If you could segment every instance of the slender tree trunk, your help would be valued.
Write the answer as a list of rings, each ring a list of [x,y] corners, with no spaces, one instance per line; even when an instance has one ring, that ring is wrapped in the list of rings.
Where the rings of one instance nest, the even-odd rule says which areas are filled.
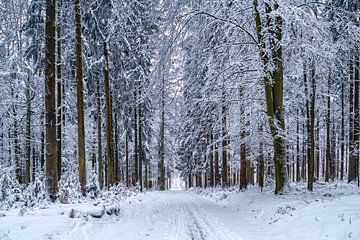
[[[34,182],[36,178],[37,162],[36,149],[34,145],[33,144],[32,153],[32,181]],[[34,140],[34,135],[32,137]]]
[[[129,189],[129,146],[128,133],[126,130],[125,143],[125,177],[126,185]]]
[[[304,66],[304,79],[305,91],[306,101],[307,123],[307,154],[308,162],[307,160],[308,168],[307,166],[308,174],[308,185],[307,187],[309,191],[313,191],[314,173],[315,151],[315,135],[314,131],[315,117],[315,96],[316,92],[315,83],[315,66],[312,66],[311,73],[311,82],[308,81],[308,77],[306,72],[306,68]],[[312,90],[311,92],[310,94],[310,90]]]
[[[45,98],[45,108],[46,142],[46,181],[47,191],[52,201],[55,201],[58,189],[57,182],[58,182],[57,153],[56,124],[55,86],[55,71],[56,67],[55,63],[56,41],[56,0],[46,0],[46,27],[45,64],[45,87],[46,91]]]
[[[139,103],[138,110],[138,116],[139,134],[138,132],[139,137],[138,138],[139,142],[138,146],[139,156],[138,162],[139,178],[140,190],[142,193],[143,189],[143,153],[142,130],[143,132],[142,127],[143,122],[142,121],[143,117],[142,112],[142,103]],[[139,99],[142,99],[142,94],[140,88],[139,91]]]
[[[328,89],[327,104],[327,108],[326,127],[326,157],[325,176],[325,181],[328,182],[331,177],[331,160],[332,162],[331,155],[331,146],[330,148],[331,142],[331,128],[330,130],[331,122],[331,117],[330,119],[331,113],[331,102],[330,93],[331,81],[329,76],[328,81]]]
[[[42,128],[41,131],[41,136],[40,153],[40,159],[41,171],[44,171],[45,159],[45,133],[46,129]],[[42,126],[46,125],[45,120],[46,115],[44,110],[41,115],[41,126]]]
[[[100,84],[100,80],[101,79],[97,78],[96,90],[97,104],[97,129],[98,157],[98,180],[100,189],[103,189],[104,183],[103,168],[102,149],[102,122],[101,103]]]
[[[297,119],[297,127],[296,146],[296,180],[298,183],[301,179],[300,168],[300,128],[299,119]],[[300,112],[298,109],[297,114],[299,117]]]
[[[161,113],[160,134],[159,153],[158,172],[158,185],[160,190],[165,190],[165,79],[162,79],[162,88],[161,109]],[[189,179],[189,183],[191,186],[191,173]]]
[[[209,175],[210,179],[210,187],[214,187],[214,138],[213,131],[211,131],[210,142],[210,177]]]
[[[62,168],[62,113],[62,85],[63,87],[62,80],[62,64],[61,57],[62,53],[61,32],[61,28],[59,23],[57,26],[57,81],[57,143],[58,141],[57,150],[58,176],[58,180],[62,179],[61,178]],[[60,13],[62,5],[62,0],[60,0],[59,3],[59,8],[57,13],[58,17],[58,24],[60,21]]]
[[[220,184],[220,178],[219,161],[219,148],[218,143],[215,142],[214,145],[215,143],[215,186],[219,186]]]
[[[247,173],[249,173],[249,171],[247,171],[248,166],[248,162],[246,158],[246,146],[244,142],[242,142],[240,146],[240,160],[241,158],[240,165],[240,189],[246,189],[248,184],[248,179]],[[242,141],[244,141],[245,134],[244,131],[241,133]]]
[[[25,184],[27,185],[30,183],[31,179],[30,169],[31,157],[31,100],[30,91],[31,93],[30,86],[30,77],[28,77],[28,81],[26,89],[26,135],[25,139],[26,151],[26,155],[25,174]]]
[[[113,171],[112,150],[112,146],[111,148],[112,140],[112,122],[111,101],[110,90],[109,69],[109,58],[108,45],[106,41],[104,41],[104,50],[104,84],[105,90],[106,112],[106,146],[107,168],[107,187],[111,186],[113,183]]]
[[[114,123],[115,129],[114,128],[115,134],[115,149],[114,153],[115,167],[115,182],[118,183],[119,183],[120,179],[120,175],[119,156],[119,148],[118,137],[119,139],[118,132],[118,115],[119,114],[115,113],[115,119]]]
[[[77,89],[77,110],[78,132],[78,151],[79,173],[79,178],[82,195],[85,196],[86,194],[86,172],[85,149],[85,130],[84,117],[83,82],[83,78],[82,55],[82,42],[81,23],[81,19],[80,0],[74,0],[75,21],[76,29],[76,67]]]
[[[262,190],[264,186],[264,173],[265,169],[264,162],[263,143],[262,137],[260,140],[259,152],[258,163],[258,182],[259,186],[261,189]],[[261,131],[262,133],[262,128]]]
[[[135,89],[135,97],[134,116],[134,167],[135,171],[134,176],[134,180],[133,185],[136,186],[139,180],[139,162],[138,164],[139,159],[138,152],[139,154],[138,139],[138,134],[139,136],[138,129],[138,103],[137,92]]]
[[[228,170],[227,151],[227,126],[227,108],[225,100],[225,93],[226,95],[225,89],[225,85],[223,85],[222,94],[222,187],[227,187],[229,186],[228,175]]]
[[[359,131],[359,81],[359,60],[357,55],[353,62],[353,56],[350,62],[350,121],[350,128],[349,153],[348,178],[349,183],[356,180],[358,168],[357,167],[358,158],[358,154],[356,153],[359,136],[358,137]]]

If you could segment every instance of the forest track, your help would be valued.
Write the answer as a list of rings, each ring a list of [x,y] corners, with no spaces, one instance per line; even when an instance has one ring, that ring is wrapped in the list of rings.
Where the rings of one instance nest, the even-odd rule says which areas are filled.
[[[129,198],[120,203],[120,214],[109,216],[105,214],[102,218],[77,218],[71,219],[67,216],[71,209],[82,209],[85,211],[92,208],[92,206],[87,207],[81,204],[69,205],[54,205],[50,208],[41,210],[37,213],[36,218],[40,221],[33,223],[34,217],[26,216],[21,218],[15,217],[20,223],[4,230],[7,235],[1,234],[1,225],[0,228],[0,239],[8,239],[12,240],[16,239],[37,240],[49,239],[58,240],[95,240],[99,239],[116,240],[120,239],[133,240],[242,240],[235,232],[238,226],[230,223],[238,223],[238,218],[229,211],[216,203],[194,193],[185,191],[166,191],[162,192],[149,192]],[[19,233],[20,226],[28,226],[24,228]]]

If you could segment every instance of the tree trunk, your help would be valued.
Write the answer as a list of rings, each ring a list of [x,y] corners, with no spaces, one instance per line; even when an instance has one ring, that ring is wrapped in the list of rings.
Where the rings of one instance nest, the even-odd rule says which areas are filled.
[[[305,88],[307,120],[307,157],[308,183],[307,187],[309,191],[313,191],[314,173],[315,150],[315,136],[314,132],[315,116],[315,101],[316,95],[315,97],[316,92],[315,83],[315,66],[312,66],[311,73],[311,82],[308,81],[308,76],[306,71],[306,66],[304,63],[304,82]]]
[[[225,93],[226,95],[225,88],[225,84],[223,84],[222,95],[222,142],[222,187],[227,187],[229,186],[228,177],[228,171],[227,152],[227,126],[227,108],[225,100]]]
[[[82,42],[81,23],[80,0],[74,0],[75,23],[76,27],[76,76],[77,82],[77,110],[78,132],[78,151],[79,173],[79,178],[82,196],[86,196],[86,172],[85,149],[85,135],[84,112],[83,87],[83,78],[82,55]]]
[[[106,112],[106,141],[107,145],[106,146],[107,168],[107,187],[111,186],[113,183],[113,171],[112,150],[112,146],[111,148],[112,140],[112,122],[111,101],[110,90],[109,69],[109,57],[108,46],[106,41],[104,41],[103,52],[104,50],[104,84],[105,90]]]
[[[30,169],[31,163],[31,99],[30,92],[31,94],[30,83],[30,75],[28,78],[28,82],[26,88],[26,134],[25,138],[26,154],[25,175],[25,184],[27,185],[30,183],[31,179]]]
[[[55,71],[56,67],[55,63],[56,41],[55,39],[56,35],[56,0],[46,0],[46,31],[45,60],[45,87],[46,91],[45,98],[45,109],[46,141],[46,181],[47,191],[52,201],[55,201],[58,189],[57,182],[58,184],[57,150],[56,127],[55,83]]]
[[[280,44],[282,39],[282,16],[276,15],[273,21],[270,15],[272,11],[273,11],[268,3],[265,4],[267,16],[267,28],[269,29],[270,41],[270,48],[272,51],[272,61],[274,65],[274,69],[271,71],[268,66],[270,59],[265,50],[266,48],[266,41],[263,36],[263,30],[260,14],[258,10],[258,5],[257,0],[253,0],[253,4],[255,15],[256,32],[258,37],[260,58],[263,64],[264,75],[265,97],[269,124],[273,140],[274,155],[275,175],[275,193],[281,192],[287,183],[286,167],[285,146],[284,140],[281,136],[281,132],[285,130],[285,123],[283,113],[283,65],[282,48]],[[274,3],[274,11],[278,10],[278,4]]]
[[[358,137],[359,131],[359,73],[359,60],[356,54],[355,60],[351,59],[350,64],[350,121],[350,127],[349,154],[348,179],[348,183],[355,181],[358,173],[358,169],[357,165],[358,161],[358,154],[356,153],[359,136]]]
[[[162,94],[161,103],[161,114],[160,133],[159,154],[158,169],[158,185],[160,190],[165,190],[165,79],[162,79],[162,91],[161,96]],[[190,173],[189,184],[191,184],[191,175]]]
[[[138,162],[139,180],[140,190],[142,193],[143,189],[143,153],[142,130],[142,123],[143,125],[142,118],[143,120],[142,111],[142,102],[140,102],[138,108],[138,119],[139,131],[138,135],[140,136],[138,138],[139,142],[138,147],[139,157]],[[141,86],[139,89],[139,99],[142,99]]]
[[[129,146],[128,133],[126,130],[125,143],[125,177],[126,185],[129,189]]]
[[[301,178],[300,169],[300,128],[299,119],[297,119],[297,129],[296,146],[296,181],[299,182]],[[298,109],[297,114],[299,117],[300,112]]]
[[[115,164],[114,169],[115,182],[116,184],[119,183],[120,179],[120,173],[119,175],[120,170],[119,165],[119,150],[118,137],[119,139],[118,132],[118,114],[116,113],[115,112],[114,130],[115,143],[114,156],[114,160]]]
[[[214,138],[213,131],[211,131],[210,142],[210,167],[209,165],[210,169],[210,187],[214,187]]]
[[[98,155],[98,180],[100,189],[102,190],[104,185],[103,167],[102,150],[102,121],[101,104],[100,85],[100,80],[101,79],[97,78],[96,90],[97,102],[97,131]]]
[[[326,127],[326,157],[325,176],[325,181],[328,182],[331,176],[331,160],[332,162],[331,155],[331,146],[330,148],[331,140],[331,132],[330,134],[331,128],[330,130],[331,120],[330,118],[331,114],[331,100],[330,95],[331,81],[329,76],[328,81],[328,89],[327,104],[327,108]]]
[[[57,73],[57,143],[58,141],[57,148],[57,154],[58,176],[58,180],[62,179],[61,178],[62,168],[62,152],[61,154],[62,148],[62,85],[63,87],[62,80],[62,64],[61,57],[62,53],[61,32],[60,24],[57,25],[57,67],[56,65]],[[59,8],[57,12],[58,18],[58,23],[60,22],[60,13],[62,5],[62,0],[60,0],[59,3]]]

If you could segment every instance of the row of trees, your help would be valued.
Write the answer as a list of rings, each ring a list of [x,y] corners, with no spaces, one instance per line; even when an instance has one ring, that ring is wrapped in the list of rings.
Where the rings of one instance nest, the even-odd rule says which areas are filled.
[[[171,186],[171,179],[180,171],[188,186],[221,186],[239,185],[242,190],[250,184],[274,184],[276,193],[284,191],[290,181],[307,181],[310,192],[316,180],[332,181],[336,179],[345,179],[349,182],[359,181],[359,42],[359,3],[355,1],[330,0],[317,2],[276,0],[161,1],[139,0],[107,1],[57,0],[0,1],[0,89],[1,95],[0,124],[0,163],[2,175],[13,176],[22,187],[44,181],[51,199],[70,194],[71,189],[84,195],[92,188],[107,189],[120,183],[127,187],[166,189]]]
[[[121,183],[128,187],[148,188],[157,187],[165,190],[165,147],[159,147],[160,138],[165,145],[165,98],[170,90],[165,89],[168,74],[163,73],[160,64],[170,64],[164,61],[173,53],[160,49],[155,42],[162,38],[170,42],[161,22],[175,22],[175,16],[171,10],[174,3],[165,1],[161,3],[146,0],[134,1],[113,1],[96,0],[92,1],[38,0],[26,1],[1,1],[1,42],[0,46],[1,58],[2,103],[0,136],[2,173],[16,177],[18,183],[26,187],[37,181],[46,178],[46,188],[51,199],[55,200],[58,196],[68,195],[71,188],[85,195],[93,185],[103,190]],[[163,102],[162,114],[154,107],[159,101]],[[166,14],[167,18],[157,15],[161,10]],[[163,75],[164,85],[156,79]],[[160,116],[163,122],[157,121]],[[162,156],[160,162],[158,156]]]
[[[189,186],[221,186],[238,185],[243,189],[256,182],[262,187],[267,183],[275,182],[275,194],[286,190],[289,181],[307,180],[307,188],[312,192],[314,181],[321,180],[330,181],[347,178],[348,182],[359,181],[359,12],[360,6],[358,1],[321,1],[317,2],[272,0],[268,1],[189,1],[190,14],[186,15],[188,35],[185,40],[183,50],[186,54],[184,82],[184,113],[182,117],[182,133],[179,152],[182,161],[178,167],[187,178]]]

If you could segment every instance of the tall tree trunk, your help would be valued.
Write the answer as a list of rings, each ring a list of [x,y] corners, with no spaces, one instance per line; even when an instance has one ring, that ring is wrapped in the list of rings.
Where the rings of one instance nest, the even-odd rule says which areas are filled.
[[[282,48],[280,44],[282,39],[282,16],[276,15],[273,21],[270,16],[272,12],[277,11],[279,6],[276,2],[272,10],[269,3],[265,3],[267,16],[267,28],[269,29],[270,41],[270,48],[272,52],[272,61],[274,65],[274,69],[271,71],[268,66],[270,61],[269,57],[265,50],[266,48],[266,42],[263,36],[263,29],[257,0],[253,0],[254,13],[257,35],[260,58],[263,64],[263,69],[266,105],[270,129],[273,139],[275,174],[275,193],[281,192],[287,183],[286,167],[285,146],[284,140],[281,136],[281,132],[285,130],[285,123],[283,113],[283,65]]]
[[[101,103],[100,84],[100,80],[98,76],[97,78],[96,90],[97,102],[97,133],[98,153],[98,180],[100,189],[103,189],[104,183],[103,168],[102,149],[102,122]]]
[[[118,132],[118,114],[116,113],[115,112],[114,129],[115,145],[114,154],[114,160],[115,164],[114,169],[115,183],[119,183],[120,179],[120,175],[119,158],[119,150],[118,137],[119,139]]]
[[[140,136],[138,138],[139,142],[138,147],[139,157],[138,162],[139,180],[140,190],[142,193],[143,189],[143,152],[142,131],[143,131],[142,127],[143,123],[142,102],[140,102],[138,108],[138,119],[139,131],[138,135]],[[141,86],[139,89],[139,99],[143,99],[142,98]]]
[[[228,139],[227,132],[227,109],[225,97],[226,92],[225,91],[225,84],[223,84],[222,95],[222,114],[221,112],[222,120],[222,187],[229,187],[228,174],[227,147],[227,137]]]
[[[340,180],[343,180],[344,176],[344,170],[345,152],[345,87],[343,82],[341,85],[341,92],[342,90],[341,99],[341,151],[340,171]]]
[[[125,143],[125,177],[126,185],[129,189],[130,182],[129,184],[129,140],[128,133],[126,130]]]
[[[304,80],[306,100],[307,123],[307,156],[308,162],[307,160],[308,180],[308,185],[307,187],[309,191],[313,191],[314,173],[315,151],[315,135],[314,131],[315,117],[315,103],[316,95],[315,97],[316,92],[315,79],[315,68],[314,63],[311,69],[311,82],[308,81],[307,76],[306,69],[304,66]]]
[[[261,189],[262,190],[264,186],[264,174],[265,170],[264,159],[263,142],[262,135],[262,127],[260,127],[260,144],[259,149],[258,166],[258,182],[259,186]]]
[[[358,154],[356,153],[359,136],[358,137],[359,131],[359,73],[359,60],[356,54],[355,60],[351,59],[350,64],[350,120],[349,118],[350,124],[350,128],[349,153],[348,176],[348,181],[349,183],[356,180],[358,170],[357,166],[358,158]]]
[[[298,183],[301,179],[300,168],[300,128],[299,119],[297,119],[297,128],[296,145],[296,180]],[[300,112],[298,109],[297,114],[299,117]]]
[[[137,90],[135,90],[135,97],[134,116],[134,168],[135,172],[134,174],[133,185],[136,186],[138,182],[139,178],[139,162],[138,164],[139,159],[138,152],[139,154],[138,145],[138,104]]]
[[[246,146],[244,141],[245,133],[243,130],[241,133],[242,142],[240,146],[240,160],[241,158],[240,165],[240,189],[245,189],[247,188],[248,182],[249,179],[247,175],[250,172],[246,169],[250,166],[247,166],[248,162],[246,158]]]
[[[78,132],[78,151],[79,173],[79,178],[82,195],[85,196],[86,194],[86,172],[85,149],[85,135],[84,112],[83,87],[83,78],[82,55],[82,44],[81,21],[80,0],[74,0],[75,21],[76,29],[76,68],[77,90],[77,110]]]
[[[220,178],[219,161],[219,144],[215,142],[214,145],[215,143],[215,186],[219,186],[220,184]]]
[[[29,75],[26,90],[26,134],[25,138],[26,154],[25,175],[25,184],[27,185],[30,183],[31,179],[30,169],[31,163],[31,98],[30,93],[31,95],[30,84],[30,77]]]
[[[246,169],[250,168],[250,165],[246,157],[246,145],[245,141],[246,133],[245,126],[245,122],[242,120],[240,134],[241,141],[240,148],[240,189],[246,189],[248,184],[249,178],[250,171]],[[241,103],[240,108],[240,119],[244,119],[245,110],[243,105]],[[240,100],[243,100],[243,90],[241,87],[240,92]]]
[[[58,189],[57,182],[58,184],[57,150],[56,125],[55,85],[56,67],[55,63],[56,41],[56,0],[46,0],[46,41],[45,52],[45,87],[46,91],[45,98],[45,108],[46,142],[46,182],[47,190],[51,200],[55,201]]]
[[[44,171],[45,159],[45,131],[47,130],[42,127],[41,132],[41,136],[40,153],[40,163],[41,171]],[[44,110],[41,115],[41,126],[45,126],[46,125],[45,120],[46,115]]]
[[[214,187],[214,138],[213,131],[211,131],[210,140],[210,167],[209,165],[210,169],[210,187]]]
[[[165,80],[163,77],[162,81],[161,106],[161,113],[160,134],[159,151],[158,172],[158,185],[160,190],[165,190]],[[189,179],[189,184],[191,184],[191,173]]]
[[[62,60],[61,62],[62,49],[61,36],[62,38],[60,24],[57,25],[57,80],[57,143],[57,154],[58,176],[58,180],[60,180],[62,171],[62,122],[63,124],[62,117],[62,90],[63,85],[62,82]],[[58,17],[58,23],[60,22],[60,13],[62,5],[62,0],[60,0],[59,3],[59,8],[57,13]]]
[[[331,99],[330,95],[331,81],[329,76],[328,81],[328,87],[327,106],[326,126],[326,157],[325,176],[325,181],[328,182],[331,177],[331,160],[332,162],[331,155],[331,146],[330,148],[331,142],[331,128],[330,130],[331,122],[331,117],[330,119],[331,113]]]
[[[107,185],[108,187],[112,185],[113,183],[113,170],[112,149],[112,120],[111,101],[111,97],[109,73],[109,58],[108,45],[106,41],[105,40],[103,44],[104,58],[104,84],[105,90],[106,112],[106,146],[107,168]]]

